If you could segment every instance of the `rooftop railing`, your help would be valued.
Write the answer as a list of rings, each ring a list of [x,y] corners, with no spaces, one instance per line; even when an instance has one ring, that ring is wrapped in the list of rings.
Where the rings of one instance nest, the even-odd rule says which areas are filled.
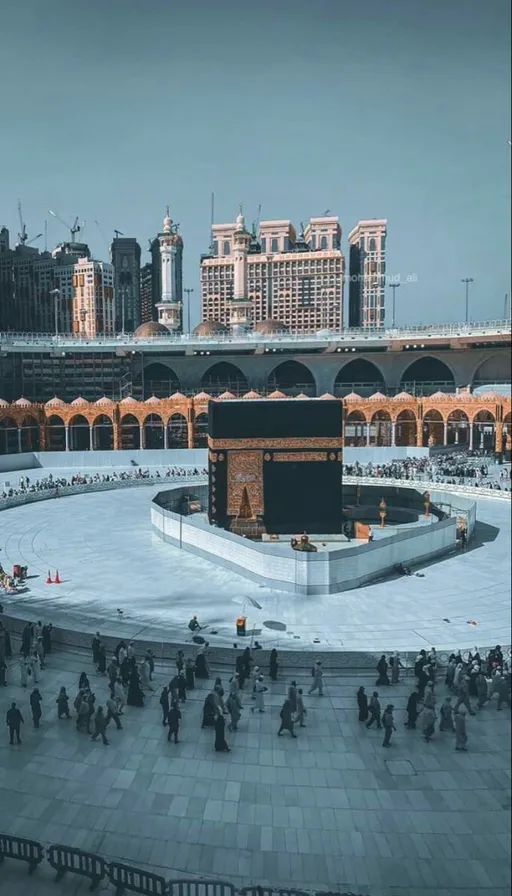
[[[57,335],[38,333],[28,333],[0,332],[0,346],[17,346],[46,345],[60,348],[92,345],[113,347],[154,345],[186,347],[231,344],[237,346],[263,344],[269,345],[314,343],[320,345],[326,345],[332,342],[349,343],[353,341],[377,343],[391,342],[395,340],[411,340],[413,347],[420,349],[426,347],[422,340],[430,341],[435,338],[452,337],[511,336],[511,321],[503,319],[482,322],[438,324],[385,329],[348,329],[336,331],[318,330],[301,333],[278,332],[274,334],[263,334],[253,331],[240,335],[222,333],[200,336],[193,334],[175,334],[138,337],[133,334],[120,334],[116,336],[100,336],[93,338],[70,334]]]

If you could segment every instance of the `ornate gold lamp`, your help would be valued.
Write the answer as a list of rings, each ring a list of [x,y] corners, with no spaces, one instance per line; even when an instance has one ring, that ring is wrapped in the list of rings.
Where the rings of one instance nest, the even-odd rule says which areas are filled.
[[[383,497],[379,505],[379,513],[381,520],[381,525],[380,523],[381,528],[385,528],[385,521],[387,514],[387,505]]]
[[[429,518],[430,514],[430,508],[431,504],[430,497],[431,497],[429,492],[425,490],[423,497],[425,509],[425,517]]]

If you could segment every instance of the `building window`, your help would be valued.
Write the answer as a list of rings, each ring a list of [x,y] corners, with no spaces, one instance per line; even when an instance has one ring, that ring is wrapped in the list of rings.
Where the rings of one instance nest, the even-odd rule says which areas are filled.
[[[308,277],[303,277],[301,280],[301,285],[300,304],[304,307],[310,306],[314,304],[314,283],[312,278]]]
[[[321,236],[320,241],[320,250],[327,250],[327,237],[325,236]]]
[[[223,254],[225,255],[229,255],[230,253],[230,242],[226,240],[223,244]]]
[[[277,253],[278,251],[278,239],[274,237],[274,238],[271,239],[271,252],[273,253]]]

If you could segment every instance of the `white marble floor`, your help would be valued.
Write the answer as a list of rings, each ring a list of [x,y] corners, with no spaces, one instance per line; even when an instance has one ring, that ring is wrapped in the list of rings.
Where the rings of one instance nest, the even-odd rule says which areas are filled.
[[[395,578],[338,595],[316,597],[272,591],[163,542],[153,533],[150,522],[150,501],[159,488],[151,487],[82,495],[11,509],[0,514],[0,559],[6,568],[18,562],[29,566],[29,592],[14,599],[2,596],[3,605],[21,607],[52,621],[88,629],[118,627],[116,608],[123,608],[126,633],[166,640],[186,639],[186,623],[194,612],[204,624],[216,629],[215,644],[232,645],[236,618],[242,609],[250,627],[262,629],[264,646],[275,645],[282,649],[307,647],[325,650],[415,650],[425,646],[447,649],[510,643],[511,618],[510,503],[486,498],[478,501],[478,526],[474,545],[465,553],[452,556],[423,569],[424,577]],[[59,570],[62,585],[45,585],[47,570]],[[286,631],[271,631],[262,624],[270,620],[285,624]],[[254,598],[263,609],[255,609],[248,598]]]

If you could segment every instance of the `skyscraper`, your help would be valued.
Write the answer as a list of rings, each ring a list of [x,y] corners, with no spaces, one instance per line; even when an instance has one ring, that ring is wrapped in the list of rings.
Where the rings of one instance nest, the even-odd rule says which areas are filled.
[[[141,322],[141,298],[140,287],[141,251],[140,246],[135,238],[121,236],[113,239],[110,249],[111,262],[114,268],[115,276],[115,332],[133,332]]]
[[[349,258],[349,328],[379,328],[384,326],[385,314],[386,252],[387,219],[371,219],[361,220],[349,234],[350,253]]]
[[[141,322],[144,323],[151,321],[156,321],[158,316],[153,293],[153,282],[154,278],[153,271],[153,264],[150,262],[141,267],[140,278],[141,314]]]
[[[211,251],[201,258],[201,280],[202,320],[216,321],[235,329],[251,327],[265,321],[276,322],[295,332],[316,331],[322,329],[339,330],[342,326],[345,260],[340,248],[341,230],[338,217],[326,216],[311,219],[299,236],[289,220],[262,221],[258,232],[248,233],[241,213],[235,223],[214,225]]]

